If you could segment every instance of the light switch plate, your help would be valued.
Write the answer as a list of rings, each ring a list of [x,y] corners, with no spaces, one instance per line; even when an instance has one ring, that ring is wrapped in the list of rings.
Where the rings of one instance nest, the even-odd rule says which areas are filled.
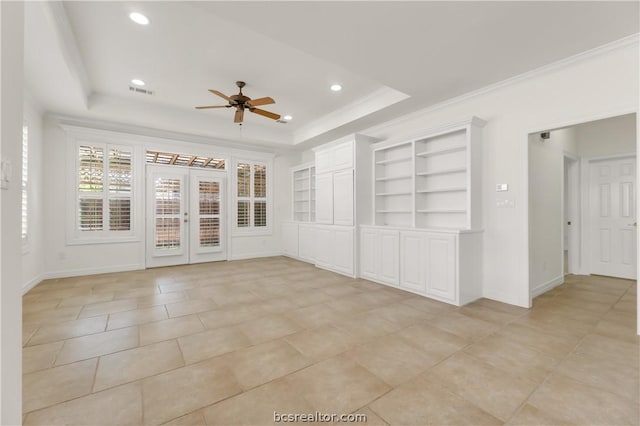
[[[509,185],[505,183],[501,184],[496,184],[496,192],[501,192],[508,191],[509,187]]]

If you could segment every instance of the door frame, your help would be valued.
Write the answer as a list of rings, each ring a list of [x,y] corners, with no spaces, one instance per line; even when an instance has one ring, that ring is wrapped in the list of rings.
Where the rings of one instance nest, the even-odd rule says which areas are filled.
[[[591,224],[590,217],[591,213],[590,180],[592,163],[602,161],[630,158],[635,158],[636,168],[638,165],[638,157],[636,153],[628,153],[626,154],[620,154],[583,158],[581,160],[582,177],[581,182],[581,192],[583,201],[580,208],[583,213],[583,224],[581,230],[582,237],[581,250],[583,254],[583,261],[580,270],[581,275],[591,275]],[[638,247],[638,234],[636,231],[636,247]],[[636,256],[636,266],[637,268],[640,257]],[[637,185],[636,187],[636,199],[638,198]],[[636,201],[636,215],[637,213],[638,202]],[[637,169],[636,171],[636,186],[637,182]]]
[[[522,234],[520,250],[521,254],[520,259],[520,282],[527,284],[520,287],[518,293],[513,302],[517,305],[530,308],[532,304],[532,292],[529,266],[530,254],[529,243],[530,245],[529,231],[530,220],[529,209],[529,152],[528,147],[530,134],[571,126],[593,121],[615,117],[628,114],[635,114],[636,122],[636,153],[640,153],[640,116],[638,106],[631,108],[625,108],[600,112],[566,120],[544,122],[528,127],[521,128],[519,132],[520,144],[520,178],[522,193],[522,210],[520,230]],[[637,332],[640,336],[640,297],[637,297],[638,312],[637,317]],[[638,176],[640,154],[636,158],[636,179]],[[637,211],[640,211],[640,197],[637,197],[636,204]],[[640,249],[637,254],[638,263],[640,266]]]
[[[186,171],[186,184],[189,186],[191,182],[191,170],[199,171],[203,170],[222,180],[222,202],[225,207],[222,212],[221,217],[224,228],[223,233],[224,257],[217,261],[229,261],[231,254],[231,228],[229,223],[230,211],[230,200],[229,187],[230,183],[228,178],[228,174],[226,170],[217,170],[201,169],[185,166],[165,164],[144,163],[143,182],[144,192],[142,209],[144,216],[144,220],[143,233],[144,237],[141,249],[144,255],[144,269],[151,268],[148,264],[148,239],[149,237],[147,221],[147,209],[149,205],[148,194],[148,173],[147,171],[149,166],[156,168],[165,168],[169,170],[181,169]],[[188,237],[190,240],[190,230],[187,230]],[[190,209],[191,200],[187,204]],[[185,249],[189,251],[190,247]]]

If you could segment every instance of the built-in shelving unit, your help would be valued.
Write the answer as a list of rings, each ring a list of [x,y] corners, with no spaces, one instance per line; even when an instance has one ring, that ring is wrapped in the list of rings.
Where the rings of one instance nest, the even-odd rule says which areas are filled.
[[[293,193],[292,192],[293,208],[292,217],[295,222],[313,222],[315,219],[315,167],[311,165],[305,165],[292,169],[292,173]]]
[[[423,136],[407,141],[397,143],[385,142],[374,145],[375,225],[419,228],[426,229],[475,229],[481,227],[480,209],[480,130],[484,125],[484,121],[475,118],[437,129]]]
[[[375,220],[377,224],[385,224],[390,222],[407,226],[412,222],[413,206],[413,182],[414,158],[412,142],[394,145],[382,150],[375,150],[374,155],[375,193]]]

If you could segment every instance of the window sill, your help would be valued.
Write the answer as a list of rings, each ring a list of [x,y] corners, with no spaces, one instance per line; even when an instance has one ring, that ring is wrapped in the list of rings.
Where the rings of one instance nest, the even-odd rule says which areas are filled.
[[[272,236],[273,232],[269,229],[270,230],[254,230],[240,231],[236,230],[232,233],[232,237],[251,237]]]

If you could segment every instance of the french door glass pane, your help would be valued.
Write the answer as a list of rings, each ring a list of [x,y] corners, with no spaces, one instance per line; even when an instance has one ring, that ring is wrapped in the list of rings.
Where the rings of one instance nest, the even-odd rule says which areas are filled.
[[[199,184],[199,212],[200,220],[199,227],[200,247],[218,247],[220,244],[220,186],[219,182],[207,182],[201,181]]]
[[[155,222],[155,247],[158,249],[173,249],[181,247],[181,191],[182,179],[160,178],[155,179],[155,211],[156,215]]]

